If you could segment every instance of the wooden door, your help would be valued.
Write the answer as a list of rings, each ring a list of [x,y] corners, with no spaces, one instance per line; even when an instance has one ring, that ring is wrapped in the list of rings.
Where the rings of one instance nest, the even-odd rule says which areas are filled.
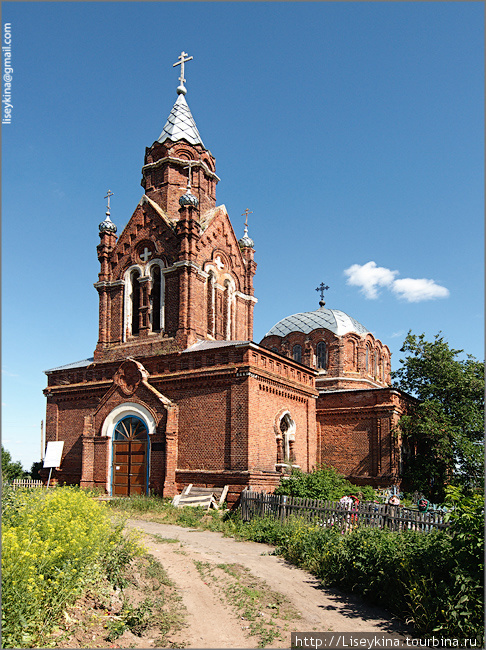
[[[147,461],[148,439],[146,426],[139,418],[127,417],[118,422],[115,428],[113,444],[113,481],[112,492],[114,496],[128,496],[136,494],[146,494],[147,484]]]

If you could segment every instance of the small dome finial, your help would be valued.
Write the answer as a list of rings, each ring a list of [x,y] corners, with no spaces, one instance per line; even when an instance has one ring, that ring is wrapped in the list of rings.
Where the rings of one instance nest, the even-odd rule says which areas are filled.
[[[109,232],[116,233],[117,229],[116,225],[111,221],[110,214],[110,198],[114,193],[108,190],[107,194],[104,198],[108,200],[106,212],[106,218],[103,222],[99,224],[99,229],[100,233]]]
[[[191,173],[192,167],[196,161],[190,160],[187,166],[183,168],[188,170],[188,179],[186,191],[184,195],[179,198],[179,202],[182,207],[190,207],[197,208],[199,203],[198,198],[192,194],[191,189]]]
[[[325,285],[322,281],[321,283],[316,289],[316,291],[320,292],[321,296],[321,301],[320,299],[319,304],[320,308],[325,306],[324,295],[324,291],[328,290],[330,286]]]
[[[248,248],[253,248],[254,244],[253,240],[248,236],[248,215],[254,213],[247,208],[241,216],[245,216],[245,222],[244,235],[238,242],[241,249]]]

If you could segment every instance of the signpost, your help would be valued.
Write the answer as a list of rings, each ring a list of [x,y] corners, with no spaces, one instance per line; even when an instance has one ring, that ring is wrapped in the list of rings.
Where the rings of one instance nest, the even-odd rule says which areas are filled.
[[[64,441],[52,441],[47,443],[47,446],[44,460],[43,465],[44,468],[50,468],[49,476],[47,485],[46,490],[49,486],[50,478],[51,478],[52,468],[60,467],[61,463]]]

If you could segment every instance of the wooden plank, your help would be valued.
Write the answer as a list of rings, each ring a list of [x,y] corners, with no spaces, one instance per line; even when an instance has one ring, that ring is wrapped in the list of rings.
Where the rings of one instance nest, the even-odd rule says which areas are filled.
[[[224,502],[227,496],[228,491],[229,489],[229,485],[225,485],[221,493],[219,500],[219,506],[221,506]]]

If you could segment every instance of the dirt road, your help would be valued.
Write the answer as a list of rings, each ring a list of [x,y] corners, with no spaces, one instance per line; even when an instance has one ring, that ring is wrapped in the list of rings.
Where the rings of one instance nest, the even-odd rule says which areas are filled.
[[[290,648],[290,632],[373,632],[382,637],[398,637],[411,632],[384,611],[364,604],[359,600],[334,589],[324,588],[317,579],[310,574],[289,564],[281,558],[272,555],[273,547],[255,542],[239,542],[215,532],[195,530],[177,526],[132,519],[127,522],[128,526],[147,533],[144,542],[147,548],[162,564],[182,595],[182,601],[187,610],[187,626],[173,642],[190,648],[255,648],[258,644],[273,648]],[[234,593],[234,587],[224,590],[224,578],[228,577],[223,570],[226,565],[239,565],[258,580],[259,593],[266,592],[274,594],[270,599],[279,602],[279,593],[288,604],[288,609],[278,607],[279,616],[273,615],[272,629],[278,637],[256,635],[254,622],[249,624],[250,617],[235,607],[235,596],[232,600],[227,596]],[[181,543],[164,543],[164,539],[177,540]],[[267,612],[259,612],[263,622]],[[266,607],[277,607],[270,604]]]

